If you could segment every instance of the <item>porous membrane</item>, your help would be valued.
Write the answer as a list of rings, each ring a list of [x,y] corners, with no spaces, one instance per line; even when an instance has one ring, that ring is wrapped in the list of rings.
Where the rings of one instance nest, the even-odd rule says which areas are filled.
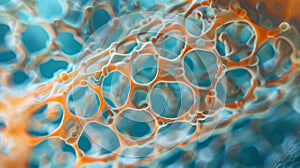
[[[31,1],[7,0],[0,3],[0,167],[147,167],[244,167],[299,166],[299,122],[300,116],[299,77],[300,49],[298,0],[251,1],[245,0],[189,0],[111,1],[73,0],[75,1],[43,0]]]

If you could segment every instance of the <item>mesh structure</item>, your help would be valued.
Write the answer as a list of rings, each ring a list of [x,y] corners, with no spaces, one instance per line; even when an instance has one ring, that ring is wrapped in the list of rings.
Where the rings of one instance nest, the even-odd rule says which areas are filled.
[[[84,0],[65,1],[61,0],[7,0],[0,3],[0,167],[173,167],[244,167],[299,166],[299,122],[300,102],[298,81],[300,54],[299,18],[296,6],[300,3],[292,0],[283,1],[211,0],[185,1],[159,0],[106,1]]]

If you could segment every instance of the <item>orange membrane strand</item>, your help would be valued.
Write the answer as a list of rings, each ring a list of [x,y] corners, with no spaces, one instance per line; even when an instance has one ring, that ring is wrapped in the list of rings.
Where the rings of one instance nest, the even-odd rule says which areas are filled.
[[[0,156],[0,167],[100,167],[104,166],[123,167],[148,166],[153,167],[179,165],[191,167],[206,165],[272,166],[285,163],[275,160],[280,153],[268,158],[264,154],[272,145],[282,151],[277,145],[288,143],[279,138],[294,136],[299,127],[295,122],[299,117],[298,95],[299,57],[299,21],[295,7],[298,2],[290,0],[284,2],[278,1],[214,0],[206,1],[136,1],[128,3],[121,1],[76,1],[72,2],[39,0],[35,2],[19,2],[11,0],[0,3]],[[226,160],[221,161],[217,153],[223,147],[226,151]],[[267,132],[265,141],[263,135],[255,138],[255,124],[261,133]],[[289,131],[285,133],[285,119],[291,117]],[[247,153],[261,158],[257,162],[248,157]],[[267,144],[264,148],[257,144],[257,139]],[[207,141],[216,146],[210,147],[204,146]],[[54,10],[45,9],[50,5]],[[278,132],[274,138],[272,131]],[[275,127],[269,128],[265,123]],[[256,146],[248,145],[256,142]],[[246,131],[239,131],[242,127]],[[277,122],[283,125],[276,126]]]

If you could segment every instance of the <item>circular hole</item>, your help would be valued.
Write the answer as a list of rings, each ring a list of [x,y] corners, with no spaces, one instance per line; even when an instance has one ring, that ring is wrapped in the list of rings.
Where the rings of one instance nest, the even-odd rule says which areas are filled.
[[[74,148],[58,138],[50,138],[52,139],[47,139],[35,146],[30,156],[28,167],[74,167],[75,165],[76,160],[76,156]]]
[[[182,32],[178,31],[172,31],[172,32],[164,34],[157,39],[156,46],[156,50],[162,58],[163,57],[169,59],[173,59],[177,58],[180,54],[182,50],[185,46],[185,36]]]
[[[185,26],[188,32],[194,36],[201,36],[199,35],[203,34],[203,20],[199,18],[197,18],[197,14],[195,12],[191,12],[193,13],[187,17],[186,21]]]
[[[132,76],[133,78],[137,83],[144,84],[148,83],[154,80],[156,76],[158,67],[157,62],[153,55],[149,55],[145,54],[143,55],[139,55],[134,61],[133,59],[132,70]]]
[[[216,40],[216,49],[218,53],[222,56],[229,56],[232,61],[238,62],[245,58],[249,57],[251,54],[255,44],[256,36],[256,35],[252,27],[248,23],[242,22],[233,22],[231,23],[225,24],[218,28],[216,32],[217,37]]]
[[[102,92],[105,100],[107,104],[111,106],[112,108],[116,108],[124,105],[128,98],[128,96],[130,88],[129,79],[119,71],[114,71],[110,73],[109,74],[109,75],[104,78],[102,85]]]
[[[30,25],[25,31],[21,33],[21,39],[28,52],[33,53],[38,52],[46,48],[47,48],[49,39],[50,39],[48,32],[41,26],[37,25]]]
[[[32,135],[37,136],[43,136],[51,134],[55,129],[57,129],[60,124],[61,123],[64,111],[61,105],[57,103],[48,103],[37,110],[29,119],[27,128],[27,132]]]
[[[194,94],[192,90],[186,85],[182,83],[172,82],[174,83],[160,82],[154,86],[152,91],[150,93],[150,104],[153,111],[163,117],[172,118],[176,118],[181,116],[187,112],[188,112],[191,107],[194,103]]]
[[[226,94],[225,103],[231,103],[241,99],[245,97],[251,87],[251,74],[245,69],[239,68],[241,69],[232,69],[226,72],[224,77],[226,82],[226,85],[223,84],[225,83],[218,82],[217,85],[217,96],[219,97],[223,97],[224,95],[223,96],[224,92]],[[223,91],[225,90],[226,92]]]
[[[76,115],[87,118],[91,117],[96,114],[98,110],[100,105],[100,101],[98,95],[92,90],[87,86],[75,86],[71,91],[68,96],[68,107],[71,112]]]
[[[122,112],[116,119],[116,126],[119,132],[128,137],[134,140],[143,138],[149,136],[153,131],[155,125],[155,121],[151,114],[148,112],[144,110],[137,110],[127,109]]]
[[[144,91],[146,90],[136,89],[138,90],[135,90],[131,99],[131,100],[133,104],[136,108],[142,108],[146,106],[144,105],[147,105],[146,108],[148,105],[147,106],[148,102],[148,90]]]
[[[214,10],[210,7],[198,7],[191,12],[186,19],[185,26],[187,30],[191,35],[195,36],[199,36],[201,35],[210,29],[213,23],[215,16]]]
[[[185,55],[184,60],[184,67],[185,75],[188,81],[192,84],[198,87],[206,87],[211,86],[212,82],[215,80],[215,76],[218,70],[217,59],[215,55],[211,52],[202,50],[192,50]]]
[[[79,140],[78,144],[80,149],[81,149],[87,154],[91,156],[100,156],[102,155],[111,153],[117,149],[118,149],[120,145],[118,137],[112,129],[108,127],[95,122],[92,122],[87,124],[84,131]]]

